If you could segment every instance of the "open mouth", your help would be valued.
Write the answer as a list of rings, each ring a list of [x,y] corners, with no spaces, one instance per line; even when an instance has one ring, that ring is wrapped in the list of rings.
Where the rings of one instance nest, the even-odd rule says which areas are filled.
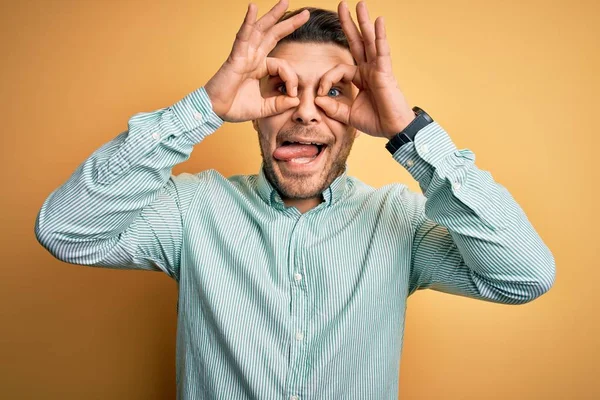
[[[300,152],[299,156],[286,160],[289,162],[292,162],[300,164],[307,164],[316,159],[320,155],[322,151],[327,145],[321,143],[307,142],[289,142],[287,141],[282,144],[282,146],[312,146],[316,147],[316,152],[314,155],[310,155],[311,151],[309,150]]]
[[[281,146],[277,147],[273,154],[273,156],[276,160],[287,163],[296,164],[310,164],[317,160],[327,146],[326,144],[318,142],[292,141],[284,141]]]

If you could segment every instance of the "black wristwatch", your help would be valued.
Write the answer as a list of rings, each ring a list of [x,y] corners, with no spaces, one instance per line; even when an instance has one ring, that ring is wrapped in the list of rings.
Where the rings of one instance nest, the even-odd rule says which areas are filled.
[[[433,122],[432,118],[423,110],[415,105],[412,109],[416,116],[402,131],[394,136],[385,146],[392,155],[403,145],[413,141],[418,131],[429,124]]]

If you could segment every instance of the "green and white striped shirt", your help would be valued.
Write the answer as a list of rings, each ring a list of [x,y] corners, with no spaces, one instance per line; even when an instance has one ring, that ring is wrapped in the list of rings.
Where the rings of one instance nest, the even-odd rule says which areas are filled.
[[[69,263],[99,267],[163,271],[178,282],[177,372],[177,399],[356,399],[396,399],[407,297],[418,289],[431,289],[503,304],[525,304],[549,290],[556,276],[553,256],[510,193],[474,164],[474,153],[457,149],[443,128],[435,122],[420,130],[414,141],[401,147],[393,156],[419,183],[424,194],[412,192],[402,183],[375,189],[344,172],[323,192],[324,202],[303,215],[294,207],[287,208],[264,174],[224,177],[215,170],[172,176],[172,167],[188,159],[194,146],[224,123],[213,111],[205,90],[200,88],[170,107],[130,117],[128,129],[100,148],[79,166],[69,180],[50,194],[37,216],[35,231],[38,240],[54,257]]]

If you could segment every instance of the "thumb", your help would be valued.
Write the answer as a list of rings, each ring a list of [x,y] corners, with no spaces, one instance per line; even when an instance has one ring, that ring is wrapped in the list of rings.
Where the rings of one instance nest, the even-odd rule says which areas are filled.
[[[329,117],[334,119],[344,124],[349,125],[350,115],[350,108],[348,105],[335,100],[333,98],[326,96],[317,96],[315,99],[315,104],[321,108]]]
[[[262,114],[261,118],[268,117],[277,114],[279,114],[291,108],[298,106],[300,101],[297,97],[293,97],[285,95],[280,95],[276,96],[270,97],[263,99]]]

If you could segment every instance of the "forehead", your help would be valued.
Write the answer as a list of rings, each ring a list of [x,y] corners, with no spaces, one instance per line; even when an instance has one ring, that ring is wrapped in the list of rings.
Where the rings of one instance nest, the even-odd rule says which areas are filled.
[[[329,43],[312,43],[286,42],[275,47],[270,56],[286,60],[297,75],[300,81],[308,82],[318,80],[328,71],[332,68],[341,63],[353,65],[354,61],[349,50],[337,45]]]

